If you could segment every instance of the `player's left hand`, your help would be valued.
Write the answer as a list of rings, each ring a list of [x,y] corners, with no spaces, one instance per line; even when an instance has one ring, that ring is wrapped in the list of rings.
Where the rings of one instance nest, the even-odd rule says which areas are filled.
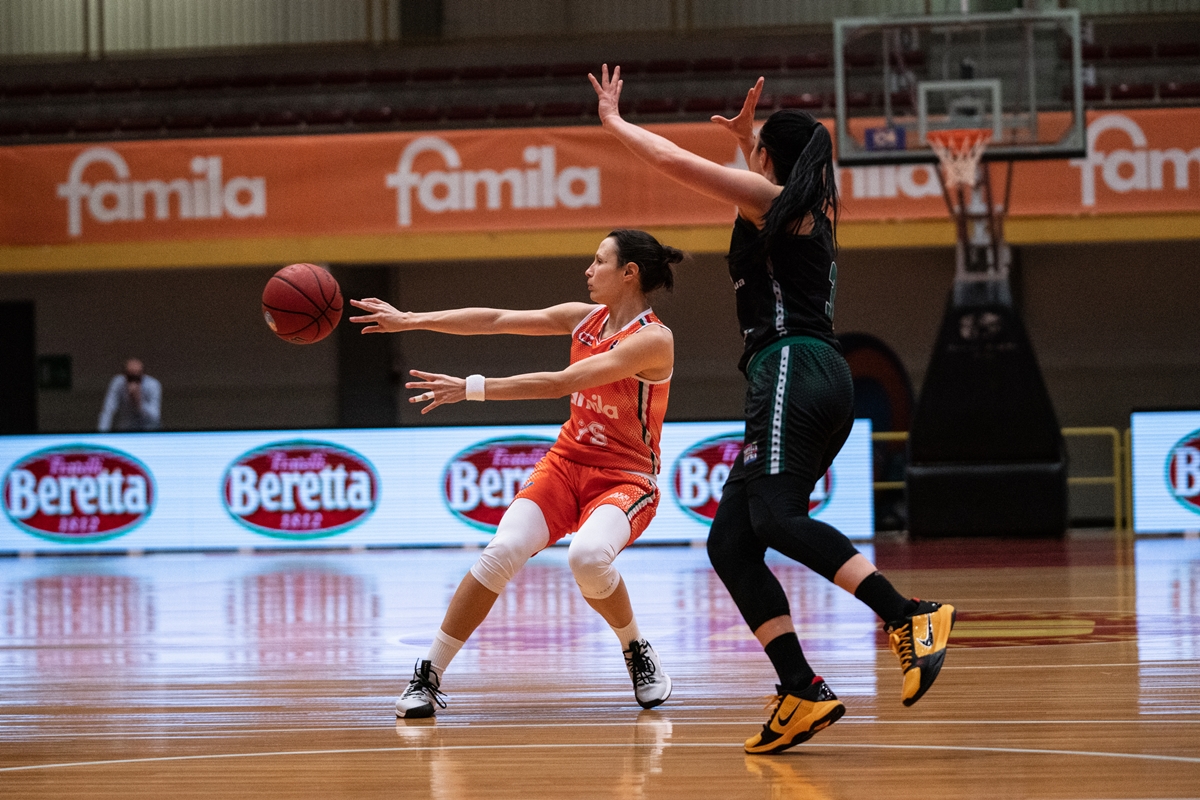
[[[360,331],[365,334],[372,333],[388,333],[416,329],[415,315],[410,312],[401,312],[385,301],[373,297],[360,299],[350,299],[350,305],[368,312],[367,314],[349,317],[350,322],[368,324]]]
[[[765,83],[765,78],[760,76],[754,85],[748,92],[742,108],[737,116],[731,119],[718,115],[711,116],[711,121],[724,128],[740,141],[749,141],[753,139],[754,133],[754,120],[757,104]]]
[[[407,382],[404,388],[422,390],[421,394],[409,397],[409,403],[429,403],[420,409],[423,415],[439,405],[456,403],[466,399],[466,379],[446,375],[424,372],[412,369],[409,374],[421,380]]]
[[[623,82],[620,78],[620,66],[615,66],[610,79],[607,63],[603,64],[600,81],[589,72],[588,77],[598,96],[598,114],[602,124],[610,119],[620,119],[619,100]]]

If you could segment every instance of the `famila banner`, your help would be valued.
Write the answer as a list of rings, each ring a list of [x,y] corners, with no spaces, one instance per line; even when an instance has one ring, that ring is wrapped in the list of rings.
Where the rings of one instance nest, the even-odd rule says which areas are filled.
[[[597,124],[584,126],[53,144],[0,147],[0,246],[116,243],[469,232],[544,231],[692,225],[729,226],[730,206],[653,175]],[[1197,212],[1200,206],[1200,107],[1089,111],[1086,159],[1015,162],[1010,217],[1028,217]],[[932,163],[841,168],[836,172],[846,221],[944,219],[946,214],[938,172]],[[735,141],[713,123],[677,123],[648,126],[677,144],[719,164],[746,167]],[[1051,111],[1042,118],[1051,128],[1066,116]]]
[[[395,429],[59,435],[0,437],[3,515],[0,519],[0,553],[144,551],[346,547],[458,546],[487,544],[504,513],[557,436],[559,425]],[[726,479],[741,447],[741,422],[666,423],[661,444],[663,469],[658,478],[663,497],[653,521],[639,543],[704,542]],[[839,457],[810,497],[810,513],[860,540],[873,535],[870,421],[860,420]]]

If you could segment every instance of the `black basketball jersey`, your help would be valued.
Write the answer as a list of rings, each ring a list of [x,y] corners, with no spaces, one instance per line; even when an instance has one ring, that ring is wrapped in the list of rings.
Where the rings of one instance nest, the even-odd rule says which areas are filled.
[[[753,354],[782,337],[807,336],[823,340],[841,351],[833,332],[833,319],[838,269],[833,258],[833,237],[830,222],[823,214],[814,214],[815,223],[812,233],[805,235],[785,234],[769,245],[760,242],[759,229],[739,215],[735,222],[731,238],[729,268],[735,291],[737,314],[744,341],[744,351],[738,366],[744,372]]]

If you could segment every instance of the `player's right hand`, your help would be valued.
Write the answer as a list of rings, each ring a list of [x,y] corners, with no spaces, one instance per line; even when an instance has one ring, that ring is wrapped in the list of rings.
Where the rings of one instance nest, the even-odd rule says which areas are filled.
[[[620,119],[619,100],[623,82],[620,78],[620,66],[615,66],[610,79],[607,63],[603,64],[600,81],[589,72],[588,77],[598,96],[598,114],[602,123],[611,118]]]
[[[406,382],[405,389],[425,390],[420,394],[409,397],[409,403],[427,403],[421,409],[421,414],[425,414],[440,405],[457,403],[466,399],[466,379],[447,375],[425,372],[410,368],[409,374],[419,380]]]

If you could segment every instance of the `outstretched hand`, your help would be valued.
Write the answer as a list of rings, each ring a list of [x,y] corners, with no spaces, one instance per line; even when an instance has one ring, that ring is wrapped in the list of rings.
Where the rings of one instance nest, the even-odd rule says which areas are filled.
[[[424,390],[423,393],[409,397],[409,403],[429,402],[420,410],[423,415],[439,405],[456,403],[466,399],[466,379],[440,374],[428,373],[412,369],[409,374],[421,380],[407,382],[404,388]]]
[[[717,115],[712,116],[710,120],[724,128],[740,141],[749,141],[753,139],[753,129],[756,107],[764,86],[765,78],[760,76],[754,85],[748,92],[742,108],[736,117],[732,119]]]
[[[620,119],[619,99],[623,83],[620,77],[620,66],[615,66],[610,79],[607,63],[603,64],[600,81],[589,72],[588,77],[598,96],[598,114],[602,123],[611,118]]]
[[[377,298],[365,298],[361,300],[350,299],[350,304],[369,313],[348,318],[351,323],[364,323],[368,326],[362,329],[362,334],[375,333],[387,333],[415,329],[414,315],[410,312],[401,312],[388,303]]]

